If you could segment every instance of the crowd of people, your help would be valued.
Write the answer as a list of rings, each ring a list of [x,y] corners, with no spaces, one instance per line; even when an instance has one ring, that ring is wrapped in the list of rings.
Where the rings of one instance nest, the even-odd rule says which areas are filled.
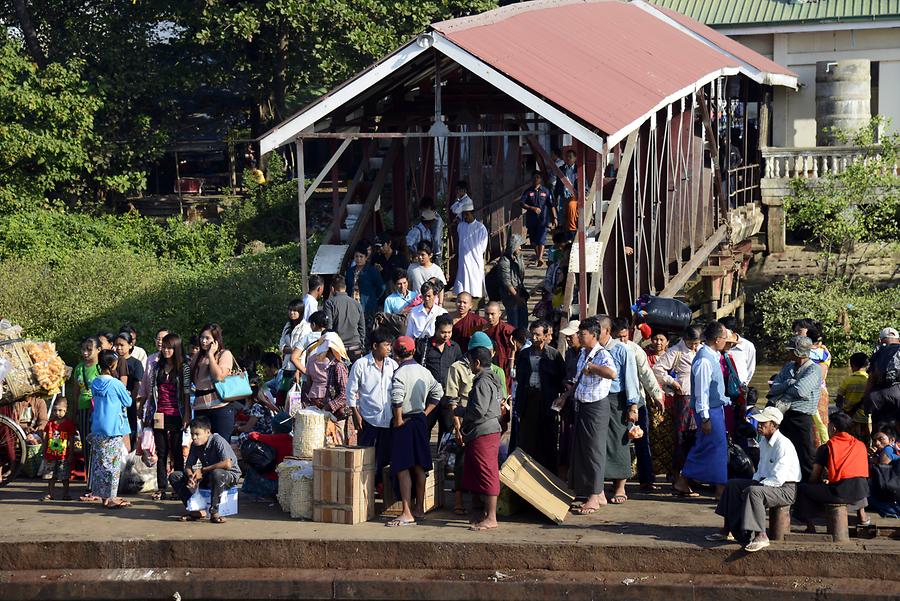
[[[598,315],[575,321],[559,321],[559,289],[568,264],[569,237],[564,229],[554,234],[549,266],[544,261],[547,228],[556,226],[558,207],[538,172],[522,196],[526,230],[546,277],[534,292],[524,288],[523,238],[512,234],[503,257],[488,271],[483,264],[488,232],[476,218],[464,181],[452,209],[458,236],[458,268],[452,284],[441,267],[444,223],[426,198],[420,220],[401,241],[389,234],[356,247],[348,272],[329,278],[310,275],[305,296],[290,303],[276,350],[260,357],[252,395],[242,404],[225,399],[218,387],[239,368],[218,324],[209,323],[188,341],[162,327],[155,335],[156,352],[149,355],[137,345],[137,333],[130,327],[85,338],[74,374],[80,394],[74,412],[58,399],[50,417],[36,409],[28,412],[29,432],[44,439],[51,500],[58,481],[68,497],[68,447],[52,442],[82,437],[89,489],[82,499],[118,509],[130,504],[116,492],[125,449],[137,449],[156,458],[157,500],[168,495],[186,502],[201,487],[212,490],[209,508],[186,512],[184,519],[225,520],[218,512],[218,494],[242,481],[244,493],[270,498],[278,486],[273,467],[291,453],[291,414],[303,406],[327,410],[334,442],[375,447],[379,479],[385,465],[402,503],[402,512],[387,526],[412,526],[424,516],[425,477],[432,468],[432,435],[454,459],[455,513],[472,515],[473,530],[496,529],[500,463],[517,448],[568,481],[577,497],[571,511],[584,516],[629,500],[625,483],[635,475],[642,493],[660,492],[663,474],[677,497],[700,497],[699,489],[713,493],[725,526],[709,540],[740,541],[749,552],[766,548],[765,509],[790,504],[811,529],[817,508],[835,501],[853,506],[865,524],[871,466],[897,461],[895,426],[900,404],[900,338],[894,328],[884,328],[874,354],[855,353],[831,414],[825,375],[832,362],[818,322],[798,318],[783,349],[788,360],[769,383],[764,403],[751,383],[756,369],[756,349],[733,316],[673,332],[656,329],[634,317]],[[541,297],[528,311],[529,296],[536,291]],[[470,509],[464,505],[466,491],[473,497]]]

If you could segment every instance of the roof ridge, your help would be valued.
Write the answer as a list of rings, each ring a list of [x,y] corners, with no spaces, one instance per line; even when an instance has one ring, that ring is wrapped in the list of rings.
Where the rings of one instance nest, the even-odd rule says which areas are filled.
[[[530,0],[496,8],[489,11],[469,16],[456,18],[438,22],[431,24],[428,29],[444,33],[454,32],[481,26],[489,25],[524,13],[575,4],[596,4],[606,2],[628,3],[628,0]]]

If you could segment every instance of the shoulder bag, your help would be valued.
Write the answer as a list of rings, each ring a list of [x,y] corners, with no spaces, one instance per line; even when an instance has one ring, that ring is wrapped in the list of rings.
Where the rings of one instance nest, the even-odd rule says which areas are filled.
[[[214,387],[220,399],[224,402],[228,402],[239,401],[252,396],[252,390],[247,373],[241,369],[235,358],[234,363],[235,367],[230,375],[226,376],[224,380],[219,382],[214,382]]]

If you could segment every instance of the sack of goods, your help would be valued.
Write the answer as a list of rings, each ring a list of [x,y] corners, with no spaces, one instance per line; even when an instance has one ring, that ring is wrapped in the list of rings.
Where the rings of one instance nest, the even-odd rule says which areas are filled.
[[[636,317],[638,322],[647,323],[654,331],[673,332],[681,332],[691,324],[692,312],[689,306],[683,302],[676,299],[649,295],[642,295],[631,308]]]
[[[327,413],[316,409],[308,408],[297,412],[294,416],[293,443],[293,456],[301,458],[311,459],[315,450],[325,446],[327,423],[329,419]]]
[[[49,396],[59,393],[67,375],[67,367],[57,353],[53,343],[39,341],[25,340],[18,337],[21,333],[21,328],[3,319],[0,323],[0,364],[4,373],[0,381],[2,385],[0,396],[4,402],[11,402],[32,395],[44,395]]]
[[[312,519],[313,511],[313,466],[311,461],[294,459],[287,459],[275,468],[278,475],[278,488],[277,499],[283,511],[290,513],[292,518],[299,519]]]

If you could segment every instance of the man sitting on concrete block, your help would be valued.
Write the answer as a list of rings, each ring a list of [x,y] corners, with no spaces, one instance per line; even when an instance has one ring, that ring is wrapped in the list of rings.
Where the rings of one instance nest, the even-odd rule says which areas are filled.
[[[715,512],[724,518],[724,525],[719,532],[705,537],[710,541],[739,541],[747,552],[755,552],[769,546],[770,542],[765,530],[768,508],[790,506],[795,502],[797,485],[801,478],[800,466],[796,450],[790,440],[778,431],[783,418],[782,412],[774,407],[767,407],[762,411],[752,416],[758,421],[757,430],[762,437],[759,466],[751,479],[729,479]]]

